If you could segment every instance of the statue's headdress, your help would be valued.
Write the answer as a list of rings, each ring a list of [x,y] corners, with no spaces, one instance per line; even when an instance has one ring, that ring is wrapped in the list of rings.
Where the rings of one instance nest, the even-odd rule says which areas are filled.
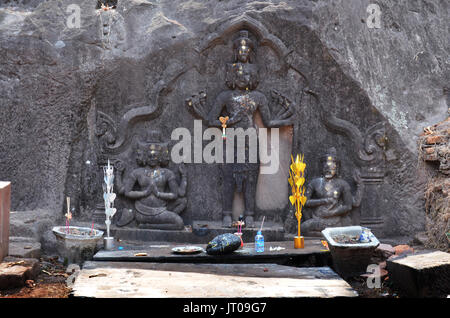
[[[144,137],[141,137],[141,139],[137,141],[137,146],[142,149],[150,150],[150,151],[154,150],[164,152],[168,152],[168,143],[162,141],[161,134],[159,131],[151,130],[149,131],[148,131]]]
[[[330,147],[324,154],[321,158],[323,160],[330,160],[339,161],[337,154],[336,148],[334,147]]]
[[[337,166],[338,171],[339,170],[340,164],[340,160],[337,154],[336,148],[334,147],[330,147],[320,158],[320,163],[321,165],[326,162],[331,161],[335,162]]]
[[[255,49],[255,46],[252,40],[250,39],[249,34],[247,30],[241,30],[238,37],[233,43],[233,49],[235,49],[241,46],[245,46],[250,47],[251,51]]]
[[[162,137],[160,132],[155,130],[150,130],[142,137],[137,141],[136,146],[141,149],[143,149],[149,153],[153,151],[157,151],[161,154],[160,161],[162,165],[167,165],[170,160],[168,148],[169,142],[162,142]]]
[[[254,43],[250,38],[249,36],[249,32],[246,30],[240,30],[239,33],[238,37],[233,41],[234,61],[237,61],[237,49],[242,46],[250,47],[249,62],[252,63],[255,57],[255,49],[256,47]]]

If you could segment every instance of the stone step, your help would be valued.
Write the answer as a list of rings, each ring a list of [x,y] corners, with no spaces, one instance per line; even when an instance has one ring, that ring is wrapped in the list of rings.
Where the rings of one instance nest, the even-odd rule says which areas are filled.
[[[10,216],[10,231],[9,233],[10,237],[21,237],[33,239],[41,244],[40,248],[43,252],[50,253],[55,253],[55,249],[56,239],[51,230],[54,225],[57,224],[57,213],[54,211],[46,209],[35,209],[37,210],[17,211],[11,211]],[[17,250],[14,246],[12,252],[16,255],[22,255],[20,251],[21,247],[19,246]],[[29,257],[35,257],[36,254],[33,254]]]
[[[215,221],[193,221],[192,226],[187,226],[184,230],[176,231],[170,231],[164,230],[121,227],[111,226],[111,236],[117,239],[133,241],[162,242],[195,243],[207,243],[215,237],[224,233],[237,232],[237,228],[223,227],[221,222]],[[280,241],[285,240],[285,235],[283,227],[281,224],[266,222],[262,231],[265,241]],[[259,229],[257,226],[253,228],[244,228],[242,237],[245,242],[253,241]],[[105,224],[94,224],[95,228],[106,232]],[[91,223],[85,226],[91,226]]]
[[[11,236],[9,239],[9,251],[8,255],[13,257],[24,258],[33,258],[37,259],[41,257],[41,244],[33,238],[25,237],[17,237]]]
[[[10,236],[21,237],[33,237],[37,239],[41,237],[45,231],[51,229],[54,224],[56,219],[56,215],[55,211],[43,209],[35,209],[37,210],[19,211],[10,211]]]
[[[387,268],[390,278],[399,289],[409,296],[413,297],[444,296],[450,294],[450,253],[438,251],[426,251],[421,253],[403,255],[391,258],[387,260]]]
[[[173,252],[173,248],[188,245],[186,244],[161,242],[157,243],[131,244],[124,242],[117,243],[114,250],[109,251],[105,250],[100,250],[93,256],[93,261],[119,262],[148,262],[171,263],[264,263],[288,264],[295,266],[328,266],[331,262],[330,252],[326,250],[319,239],[309,238],[305,238],[305,247],[302,249],[294,249],[294,241],[266,242],[264,252],[256,252],[254,242],[249,243],[245,242],[243,247],[229,254],[223,255],[209,255],[204,251],[200,253],[183,255],[177,254]],[[206,249],[206,243],[201,244],[187,244],[205,249]]]
[[[356,297],[357,293],[347,283],[328,267],[301,268],[272,264],[197,264],[109,262],[86,262],[78,275],[72,288],[74,297],[114,298],[118,297],[137,298],[145,297],[158,298],[217,298],[292,297],[319,297],[323,298],[344,297]]]

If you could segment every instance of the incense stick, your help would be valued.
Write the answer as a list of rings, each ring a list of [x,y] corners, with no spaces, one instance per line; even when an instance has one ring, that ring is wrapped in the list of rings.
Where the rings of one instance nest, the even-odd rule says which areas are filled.
[[[66,198],[67,202],[67,209],[66,224],[66,228],[68,235],[69,233],[69,221],[70,205],[70,197],[68,197]]]
[[[263,216],[263,219],[261,225],[260,231],[262,231],[263,225],[265,218],[265,216]]]

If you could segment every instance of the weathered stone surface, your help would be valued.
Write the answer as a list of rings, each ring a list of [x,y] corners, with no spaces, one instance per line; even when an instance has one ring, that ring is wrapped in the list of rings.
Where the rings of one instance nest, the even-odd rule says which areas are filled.
[[[51,230],[44,232],[43,236],[41,238],[41,247],[43,252],[48,255],[55,255],[58,253],[57,246],[57,240],[55,236]]]
[[[410,254],[414,253],[414,249],[408,245],[402,244],[404,245],[398,245],[394,247],[395,255]]]
[[[11,187],[9,182],[0,182],[0,263],[4,257],[8,255],[9,244],[10,226],[10,195]]]
[[[57,215],[54,211],[47,209],[35,209],[37,210],[21,211],[11,211],[10,216],[10,236],[21,237],[30,237],[37,238],[41,237],[44,232],[49,229],[53,226],[57,219]]]
[[[425,245],[427,243],[428,239],[427,233],[425,232],[418,232],[414,237],[412,244],[421,245]]]
[[[10,237],[9,253],[8,255],[13,257],[24,258],[32,258],[39,259],[42,253],[41,248],[41,244],[32,238],[20,237]]]
[[[221,222],[217,222],[193,221],[192,228],[188,227],[181,231],[169,231],[149,229],[120,228],[113,226],[111,229],[111,235],[118,239],[129,241],[146,241],[167,242],[194,243],[205,244],[220,234],[229,233],[231,229],[222,227]],[[282,226],[276,226],[267,222],[263,229],[265,241],[283,241],[285,238],[284,230]],[[258,229],[250,229],[246,228],[242,230],[244,242],[253,242]],[[105,231],[106,228],[104,224],[96,224],[95,227],[100,230]],[[87,224],[83,226],[90,226]]]
[[[387,268],[390,278],[396,286],[409,296],[417,297],[440,296],[444,296],[450,294],[450,254],[439,251],[410,255],[399,256],[387,260]]]
[[[120,297],[135,297],[176,298],[189,296],[191,298],[227,298],[266,297],[317,297],[322,298],[345,297],[356,297],[357,293],[342,279],[328,267],[300,268],[270,264],[187,264],[107,262],[86,262],[78,276],[73,287],[73,296],[78,297],[113,298]]]
[[[355,3],[343,0],[320,1],[197,1],[165,0],[154,2],[132,0],[119,2],[115,10],[101,14],[96,10],[96,1],[79,1],[81,20],[79,27],[68,27],[70,0],[34,1],[18,5],[2,4],[0,8],[0,56],[3,64],[0,73],[0,179],[15,180],[12,193],[13,210],[49,209],[60,217],[65,196],[71,196],[77,217],[90,218],[101,198],[101,173],[99,166],[104,158],[97,156],[102,143],[114,143],[114,137],[107,134],[97,137],[97,115],[102,111],[117,128],[124,114],[139,105],[159,110],[155,114],[133,126],[134,132],[150,127],[159,129],[167,137],[176,126],[192,129],[192,117],[182,104],[185,98],[205,88],[211,96],[223,90],[225,62],[229,62],[229,50],[234,32],[241,28],[250,28],[259,42],[258,62],[263,68],[261,89],[265,94],[273,87],[298,103],[299,127],[279,132],[287,141],[283,153],[290,155],[290,149],[304,153],[308,166],[308,176],[320,175],[314,158],[329,146],[339,146],[342,157],[353,158],[355,149],[348,137],[325,128],[313,96],[305,92],[310,88],[320,96],[326,113],[351,122],[363,135],[380,122],[386,125],[386,175],[384,181],[373,188],[380,194],[372,201],[363,201],[362,206],[376,204],[382,214],[387,235],[411,235],[424,228],[422,178],[417,171],[415,138],[422,129],[446,115],[448,89],[448,40],[445,32],[448,28],[448,4],[444,1],[379,1],[382,23],[379,29],[368,27],[367,1]],[[187,192],[188,205],[182,217],[186,225],[195,220],[219,220],[221,212],[221,183],[218,166],[193,164],[186,167],[190,182]],[[288,188],[283,168],[277,177],[267,176],[262,179],[257,201],[256,219],[260,220],[263,214],[273,219],[285,219]],[[349,176],[357,164],[351,159],[342,164],[342,175]]]
[[[377,257],[382,259],[386,259],[395,254],[395,249],[389,244],[380,243],[380,245],[375,249],[373,257]]]
[[[239,264],[270,263],[274,263],[284,265],[296,266],[300,265],[307,266],[331,266],[331,256],[329,251],[324,250],[320,240],[305,238],[305,248],[301,249],[295,249],[293,240],[289,241],[273,242],[266,242],[266,244],[264,252],[255,252],[255,243],[250,243],[244,242],[243,248],[239,249],[232,253],[218,256],[208,254],[203,252],[194,254],[184,255],[173,253],[172,248],[177,247],[186,246],[186,244],[161,242],[154,242],[143,244],[138,244],[131,242],[120,242],[122,249],[118,249],[114,251],[101,250],[94,255],[94,261],[111,262],[139,262],[156,263],[160,262],[169,263],[235,263]],[[282,250],[272,250],[280,246]],[[203,244],[198,247],[204,247]],[[140,256],[139,253],[145,253]]]
[[[7,289],[19,287],[24,286],[27,280],[34,280],[38,274],[40,269],[39,265],[39,261],[35,259],[29,259],[13,258],[9,257],[2,263],[0,263],[0,289]]]
[[[23,240],[30,240],[39,244],[39,248],[36,246],[33,248],[37,251],[28,255],[39,255],[37,249],[41,250],[45,253],[49,253],[50,254],[55,252],[55,246],[56,240],[46,233],[51,232],[51,228],[58,222],[57,214],[54,211],[46,209],[35,209],[37,210],[25,211],[11,211],[10,218],[10,236],[17,238],[23,238]],[[13,250],[21,256],[21,246],[17,249]]]

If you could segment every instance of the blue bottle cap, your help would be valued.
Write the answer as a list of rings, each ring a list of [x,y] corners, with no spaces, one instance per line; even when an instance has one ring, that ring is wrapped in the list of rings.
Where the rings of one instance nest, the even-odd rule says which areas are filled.
[[[262,235],[262,233],[259,229],[259,231],[257,231],[257,235]]]

